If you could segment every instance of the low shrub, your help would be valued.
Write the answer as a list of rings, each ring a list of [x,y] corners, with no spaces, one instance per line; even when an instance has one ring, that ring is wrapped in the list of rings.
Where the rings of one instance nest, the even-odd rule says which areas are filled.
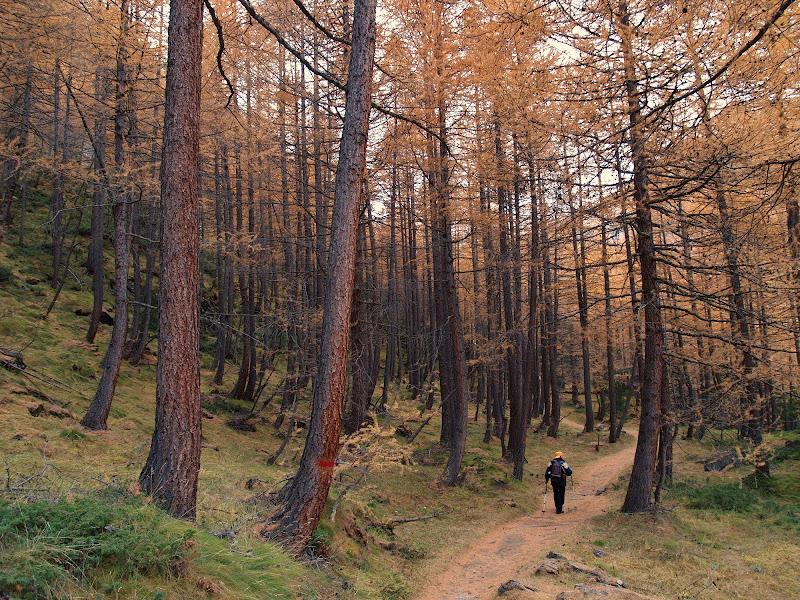
[[[737,483],[719,484],[702,486],[688,485],[682,486],[679,490],[686,497],[688,507],[699,509],[718,510],[738,512],[747,512],[758,500],[757,493],[748,487],[740,487]]]

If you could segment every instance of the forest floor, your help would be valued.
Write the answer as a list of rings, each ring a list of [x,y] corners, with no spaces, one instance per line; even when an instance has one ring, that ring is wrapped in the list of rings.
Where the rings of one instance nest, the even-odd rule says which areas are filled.
[[[574,490],[568,485],[564,513],[556,515],[551,489],[548,485],[545,510],[514,519],[473,542],[441,571],[428,577],[429,584],[415,596],[415,600],[486,600],[497,597],[497,591],[500,585],[512,580],[534,589],[525,594],[525,599],[553,599],[565,587],[543,577],[534,577],[536,570],[545,561],[549,551],[559,552],[564,540],[583,530],[590,520],[608,510],[612,500],[601,492],[621,476],[629,473],[635,451],[635,442],[616,454],[608,455],[583,465],[571,465],[574,470]]]

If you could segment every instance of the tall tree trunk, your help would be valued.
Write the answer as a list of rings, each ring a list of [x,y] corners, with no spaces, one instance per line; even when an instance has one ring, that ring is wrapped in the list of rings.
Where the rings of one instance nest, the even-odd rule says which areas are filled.
[[[540,275],[542,268],[541,257],[538,208],[539,198],[535,165],[529,141],[528,146],[528,153],[529,185],[531,197],[531,227],[530,262],[528,282],[529,302],[528,327],[528,350],[526,368],[531,374],[531,403],[527,418],[529,425],[535,412],[538,417],[541,402],[540,361],[540,339],[538,325],[541,319],[540,298],[539,293]]]
[[[310,541],[320,519],[333,477],[333,469],[338,452],[340,432],[346,389],[346,377],[358,223],[364,177],[372,84],[372,67],[375,45],[375,0],[355,0],[351,54],[348,75],[345,114],[335,188],[332,227],[324,308],[322,343],[312,404],[311,422],[299,470],[289,486],[282,492],[282,502],[262,532],[279,538],[292,545],[295,551],[301,552]]]
[[[95,430],[107,430],[107,419],[114,395],[128,328],[128,310],[127,289],[130,242],[128,234],[129,220],[128,206],[130,202],[129,167],[130,154],[126,152],[126,135],[130,117],[128,99],[130,84],[127,61],[128,57],[127,38],[130,22],[128,0],[122,0],[120,7],[121,18],[120,34],[117,52],[116,77],[117,81],[115,127],[114,131],[116,183],[115,197],[112,209],[114,220],[115,278],[115,315],[109,345],[101,364],[103,371],[94,397],[81,423],[85,427]]]
[[[549,260],[549,255],[545,260],[545,284],[548,289],[547,293],[548,297],[546,308],[547,320],[548,358],[549,388],[550,392],[549,407],[549,425],[547,435],[553,438],[557,437],[561,418],[561,409],[557,365],[558,311],[558,296],[559,292],[558,277],[558,247],[557,242],[554,238],[552,265]],[[546,236],[543,241],[546,243]]]
[[[57,58],[54,79],[54,120],[53,161],[54,177],[51,203],[52,217],[52,268],[51,287],[58,288],[60,281],[59,277],[64,236],[63,225],[63,213],[65,205],[64,189],[65,185],[65,172],[67,157],[67,139],[70,105],[70,99],[67,93],[65,100],[65,109],[63,131],[63,140],[59,148],[59,140],[60,78],[61,62]],[[62,155],[59,163],[58,153],[60,148]]]
[[[352,304],[351,327],[350,369],[352,382],[351,386],[350,397],[346,405],[346,411],[344,417],[344,432],[349,435],[357,431],[365,421],[369,400],[369,334],[366,323],[366,310],[365,251],[364,228],[363,224],[359,227],[356,258],[356,271],[354,277],[354,287]]]
[[[541,249],[543,278],[542,283],[542,294],[544,298],[544,309],[540,327],[542,376],[541,385],[541,397],[542,405],[540,414],[542,418],[540,428],[548,427],[551,423],[551,385],[556,375],[551,375],[551,371],[555,370],[555,365],[552,361],[556,351],[551,352],[551,349],[556,343],[552,336],[554,319],[553,318],[553,307],[552,303],[553,293],[550,258],[550,250],[548,238],[548,231],[546,227],[542,227],[541,232],[542,245]]]
[[[194,519],[196,512],[197,484],[200,464],[201,430],[199,368],[199,294],[198,179],[200,94],[202,47],[202,0],[172,0],[170,6],[162,179],[162,221],[159,299],[159,341],[156,380],[156,405],[155,426],[149,454],[139,479],[142,491],[153,496],[157,504],[175,516]]]
[[[252,328],[250,324],[252,313],[252,308],[250,304],[250,292],[252,281],[248,276],[251,268],[249,253],[247,249],[248,243],[244,238],[242,181],[243,177],[241,163],[241,151],[238,146],[235,153],[236,193],[236,240],[238,267],[238,283],[242,312],[243,329],[242,342],[242,355],[237,380],[230,394],[231,398],[249,400],[245,394],[252,367]]]
[[[500,133],[499,121],[495,120],[495,148],[498,184],[498,207],[500,219],[499,240],[503,313],[505,318],[506,352],[506,375],[508,387],[509,419],[509,431],[508,448],[509,458],[513,465],[513,477],[521,481],[524,469],[527,423],[527,416],[522,395],[522,383],[520,369],[520,346],[516,323],[517,312],[512,291],[512,271],[514,267],[512,253],[508,239],[513,235],[513,218],[508,196],[508,192],[502,180],[504,155]]]
[[[623,216],[622,223],[625,242],[627,273],[629,285],[632,314],[632,332],[634,351],[634,356],[631,373],[630,383],[634,388],[635,406],[641,406],[641,380],[644,367],[644,360],[642,346],[640,320],[640,307],[637,293],[634,260],[628,217]],[[615,149],[615,166],[617,177],[617,192],[623,207],[623,215],[626,213],[625,189],[623,175],[618,145]],[[625,421],[626,413],[619,421]]]
[[[610,270],[608,251],[607,228],[607,220],[601,215],[601,246],[604,284],[605,306],[606,350],[606,363],[608,390],[609,414],[609,443],[615,443],[617,439],[617,405],[613,340],[612,331],[612,316]],[[602,181],[598,185],[599,203],[602,207],[604,202]],[[599,156],[597,162],[598,174],[602,171]]]
[[[21,178],[23,186],[20,211],[19,240],[19,245],[24,246],[24,229],[26,178],[26,155],[28,151],[28,135],[30,128],[32,89],[33,65],[29,63],[26,68],[25,82],[21,96],[14,99],[12,112],[19,114],[19,123],[12,127],[9,138],[9,146],[14,152],[6,161],[5,173],[0,200],[0,243],[4,238],[6,228],[13,223],[13,200]]]
[[[664,339],[658,288],[657,267],[648,181],[648,157],[646,153],[638,87],[634,66],[633,45],[633,34],[627,2],[622,0],[619,4],[616,26],[622,42],[626,90],[630,127],[629,135],[634,172],[634,197],[636,208],[640,263],[642,282],[642,302],[645,307],[645,345],[640,424],[634,463],[622,511],[627,512],[644,511],[650,509],[658,441],[662,402],[664,369],[663,354]]]
[[[581,342],[583,373],[583,382],[585,405],[585,421],[584,432],[594,432],[594,417],[592,403],[591,365],[590,361],[589,342],[588,304],[587,293],[584,243],[582,198],[581,207],[576,215],[572,194],[572,186],[567,183],[570,212],[573,221],[572,232],[572,242],[573,248],[580,324],[581,328]],[[579,236],[581,248],[579,252]]]
[[[106,117],[104,112],[100,111],[95,121],[93,163],[97,178],[93,187],[93,193],[89,258],[88,262],[92,275],[93,306],[89,321],[89,326],[86,337],[88,343],[93,343],[99,326],[103,303],[104,287],[103,240],[107,178],[108,174],[105,170],[106,140]],[[105,75],[99,67],[95,81],[95,88],[96,94],[101,103],[105,101],[107,94],[107,84]]]
[[[151,317],[153,308],[152,303],[153,282],[155,273],[156,259],[156,245],[155,241],[158,229],[158,199],[156,195],[156,190],[152,190],[148,203],[148,216],[145,236],[146,262],[145,271],[144,310],[143,323],[140,334],[130,358],[131,364],[135,366],[140,362],[149,340]],[[158,173],[157,159],[158,149],[158,103],[153,108],[153,124],[151,152],[150,156],[151,168],[151,175],[156,181]],[[156,77],[160,80],[160,70]]]

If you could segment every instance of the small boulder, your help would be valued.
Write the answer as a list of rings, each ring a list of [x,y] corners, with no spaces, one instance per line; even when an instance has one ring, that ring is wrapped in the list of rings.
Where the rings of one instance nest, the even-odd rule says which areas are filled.
[[[259,486],[267,482],[255,477],[251,477],[246,481],[245,485],[246,489],[251,490],[258,485]]]
[[[545,562],[540,565],[537,569],[535,573],[537,575],[556,575],[559,573],[559,569],[557,565],[553,563],[549,562]]]
[[[515,580],[510,580],[505,583],[500,585],[497,592],[500,596],[512,590],[523,590],[537,591],[536,589],[529,586],[526,586]]]
[[[30,414],[34,417],[38,417],[43,414],[45,409],[44,405],[40,403],[41,404],[29,404],[27,408]]]
[[[622,580],[615,578],[603,570],[579,563],[570,563],[570,568],[574,571],[584,573],[592,576],[600,583],[611,586],[626,588],[627,586]]]
[[[413,434],[409,426],[405,423],[401,423],[395,430],[395,434],[399,436],[399,437],[410,438]]]

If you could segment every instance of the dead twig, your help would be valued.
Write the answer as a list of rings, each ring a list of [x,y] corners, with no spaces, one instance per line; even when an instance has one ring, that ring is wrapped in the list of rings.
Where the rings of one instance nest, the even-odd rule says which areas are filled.
[[[388,531],[393,531],[395,525],[414,522],[425,521],[443,516],[449,514],[449,510],[444,512],[439,512],[429,515],[389,519],[381,522],[373,522],[372,525]]]

